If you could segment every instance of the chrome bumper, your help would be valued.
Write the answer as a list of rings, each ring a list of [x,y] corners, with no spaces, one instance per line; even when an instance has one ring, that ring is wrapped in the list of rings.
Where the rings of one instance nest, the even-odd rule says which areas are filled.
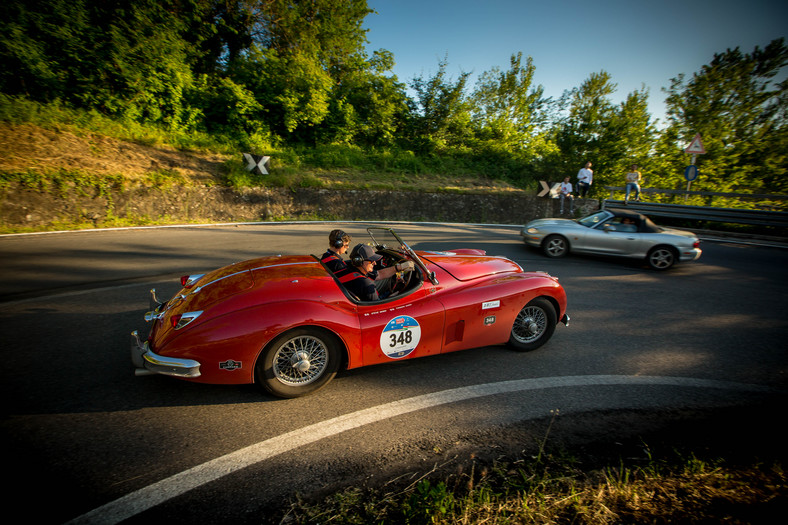
[[[159,374],[185,378],[195,378],[200,376],[200,363],[194,360],[161,356],[150,350],[148,342],[142,342],[139,337],[138,333],[136,330],[131,333],[131,358],[132,362],[135,367],[135,375],[142,375]]]
[[[521,231],[520,234],[525,244],[534,247],[540,247],[542,242],[544,239],[545,235],[540,233],[541,234],[530,234],[525,231]]]
[[[685,252],[681,252],[679,258],[679,262],[688,262],[698,260],[702,253],[702,250],[698,248],[693,249]]]

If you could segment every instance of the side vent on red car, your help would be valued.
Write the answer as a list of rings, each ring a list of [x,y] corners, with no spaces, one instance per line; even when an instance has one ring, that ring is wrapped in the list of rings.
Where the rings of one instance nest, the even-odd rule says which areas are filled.
[[[464,336],[465,324],[465,320],[458,320],[455,324],[453,329],[447,329],[446,334],[445,340],[445,344],[462,341]]]
[[[187,313],[173,315],[170,319],[171,324],[176,331],[186,326],[192,322],[200,316],[204,312],[200,311],[195,311],[193,312],[185,312]]]

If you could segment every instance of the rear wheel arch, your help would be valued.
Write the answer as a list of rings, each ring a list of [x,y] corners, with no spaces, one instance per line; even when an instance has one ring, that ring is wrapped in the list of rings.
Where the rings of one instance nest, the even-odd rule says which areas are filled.
[[[278,397],[293,398],[313,393],[327,385],[334,377],[338,371],[347,367],[348,355],[346,344],[338,334],[327,328],[315,325],[302,325],[290,328],[279,334],[262,346],[254,366],[254,380],[261,388]],[[294,369],[281,370],[281,362],[294,354],[292,345],[305,345],[316,350],[318,355],[314,356],[318,361],[324,357],[327,361],[325,366],[315,370],[316,374],[314,378],[307,377],[314,363],[310,363],[302,375]],[[278,359],[280,363],[278,371],[274,361]]]

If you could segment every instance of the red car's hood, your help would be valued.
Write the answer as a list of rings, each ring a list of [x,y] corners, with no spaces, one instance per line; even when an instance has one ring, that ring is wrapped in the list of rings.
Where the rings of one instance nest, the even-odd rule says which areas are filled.
[[[467,281],[499,273],[522,273],[522,268],[516,263],[503,257],[487,256],[475,256],[459,254],[448,252],[418,252],[419,256],[430,263],[438,266],[458,280]]]

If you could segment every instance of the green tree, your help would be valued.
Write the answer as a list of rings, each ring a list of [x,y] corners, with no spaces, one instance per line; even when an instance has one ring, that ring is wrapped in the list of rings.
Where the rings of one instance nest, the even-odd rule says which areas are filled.
[[[97,65],[101,78],[113,80],[100,86],[96,100],[84,100],[84,106],[105,106],[109,100],[113,102],[112,110],[136,121],[159,124],[173,130],[192,128],[198,115],[187,103],[187,93],[193,86],[193,75],[189,63],[191,48],[181,36],[183,28],[180,18],[171,15],[160,2],[138,0],[125,9],[116,11],[107,31],[109,39],[106,60],[99,54]],[[166,29],[161,28],[163,20]]]
[[[595,178],[597,184],[603,185],[622,186],[624,182],[624,174],[629,171],[632,164],[637,164],[644,175],[646,184],[650,184],[651,160],[657,133],[648,110],[648,92],[645,87],[640,90],[630,93],[624,101],[612,109],[599,141],[598,155],[604,168]]]
[[[409,139],[415,149],[423,153],[445,152],[448,148],[464,147],[472,135],[470,104],[465,92],[469,73],[462,72],[456,81],[448,78],[446,72],[447,60],[440,61],[437,72],[431,77],[425,79],[423,75],[411,79],[410,86],[416,94],[416,100],[411,100],[410,117],[408,127]]]
[[[543,86],[532,86],[535,68],[531,57],[527,58],[525,66],[522,62],[522,52],[510,57],[510,70],[502,71],[496,67],[480,76],[471,99],[473,103],[473,118],[480,137],[484,140],[494,141],[512,152],[527,152],[538,155],[541,144],[541,134],[545,122],[541,110],[544,103]]]
[[[547,163],[554,179],[568,175],[573,177],[587,161],[593,162],[595,175],[593,191],[600,186],[601,179],[613,165],[606,157],[602,156],[604,137],[608,125],[615,112],[615,107],[609,97],[616,91],[616,84],[612,83],[610,75],[604,71],[594,73],[578,87],[564,93],[560,105],[567,108],[563,116],[556,124],[554,129],[557,151],[551,155]]]
[[[89,86],[92,72],[96,65],[95,54],[96,45],[91,42],[103,41],[95,16],[84,0],[8,0],[0,3],[0,56],[3,66],[0,70],[0,88],[5,94],[26,96],[34,100],[45,101],[58,99],[73,100],[77,93]],[[91,50],[86,52],[87,44]]]
[[[377,50],[365,65],[346,74],[341,82],[335,85],[332,91],[329,114],[326,120],[320,126],[318,141],[322,143],[350,143],[368,147],[395,147],[407,116],[408,107],[405,87],[391,72],[394,63],[392,54],[385,50]]]
[[[371,67],[364,51],[366,39],[362,24],[365,16],[371,12],[365,0],[315,0],[309,1],[270,0],[257,3],[254,10],[255,28],[253,34],[255,43],[230,63],[228,73],[236,83],[247,86],[263,107],[263,116],[275,133],[294,143],[314,144],[320,139],[345,141],[356,135],[358,122],[364,112],[354,107],[343,86],[343,82],[358,85],[359,77]],[[327,118],[333,115],[333,120],[323,125]]]
[[[22,95],[37,101],[46,102],[58,100],[80,107],[100,110],[108,114],[161,124],[170,128],[190,126],[198,115],[184,104],[185,92],[189,90],[193,80],[189,62],[192,48],[181,36],[184,28],[180,18],[170,11],[171,3],[152,0],[118,0],[98,3],[85,0],[34,0],[28,1],[6,0],[0,13],[0,54],[6,66],[0,73],[0,89],[7,94]]]
[[[647,171],[651,169],[651,158],[657,134],[648,110],[648,92],[645,87],[628,94],[625,100],[616,106],[611,99],[616,90],[616,84],[612,83],[610,75],[603,71],[591,75],[580,87],[565,93],[558,105],[562,112],[554,128],[557,153],[550,155],[542,168],[556,179],[555,174],[573,177],[586,162],[593,162],[594,183],[590,191],[596,196],[606,196],[605,186],[621,186],[624,174],[632,164],[637,164]]]
[[[786,156],[787,133],[786,124],[786,90],[788,82],[775,80],[788,63],[788,50],[783,39],[773,41],[763,49],[756,47],[752,53],[742,53],[738,48],[714,55],[713,60],[687,80],[682,74],[672,80],[666,101],[669,126],[665,134],[666,140],[660,141],[660,151],[666,175],[666,183],[680,184],[684,168],[688,163],[689,157],[681,151],[700,132],[707,153],[698,157],[701,176],[693,184],[693,189],[745,192],[788,193],[788,164]]]

